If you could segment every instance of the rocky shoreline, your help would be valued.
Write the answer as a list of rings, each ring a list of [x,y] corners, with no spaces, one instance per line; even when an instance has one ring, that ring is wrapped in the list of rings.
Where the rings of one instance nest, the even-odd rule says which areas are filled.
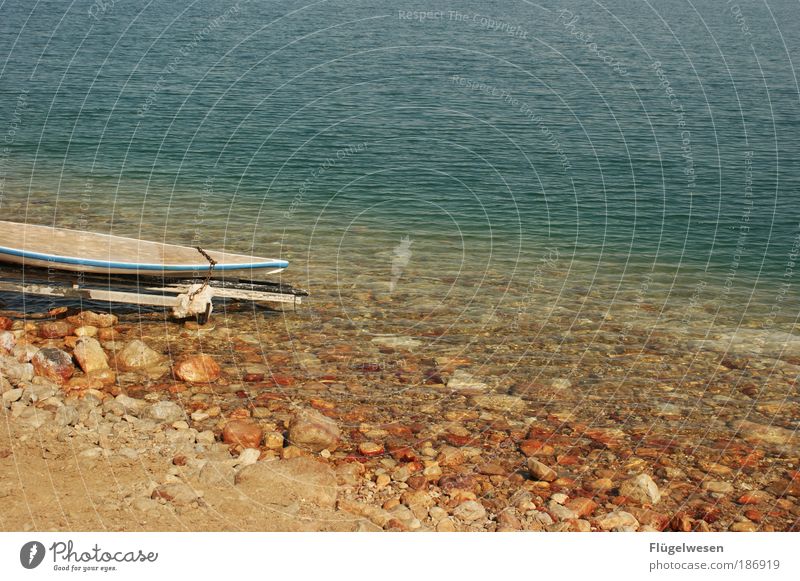
[[[554,345],[537,328],[537,343],[527,340],[525,351],[564,358],[559,374],[527,376],[503,361],[504,350],[486,346],[488,364],[443,345],[438,354],[419,352],[420,338],[387,334],[358,338],[341,320],[297,319],[290,334],[279,317],[263,318],[255,330],[244,315],[219,316],[207,326],[169,322],[135,314],[121,316],[62,308],[35,317],[7,312],[0,319],[0,388],[5,426],[0,444],[0,501],[4,505],[3,529],[89,530],[107,526],[120,530],[671,531],[784,531],[800,529],[797,417],[800,409],[794,379],[800,369],[792,354],[714,352],[714,344],[686,350],[668,338],[625,328],[629,344],[601,350],[595,330],[590,347],[579,339],[594,330],[571,328],[571,340]],[[92,498],[95,482],[113,483],[88,521],[66,513],[54,520],[35,502],[37,485],[58,504],[67,496]],[[70,470],[83,486],[60,480],[57,475]]]

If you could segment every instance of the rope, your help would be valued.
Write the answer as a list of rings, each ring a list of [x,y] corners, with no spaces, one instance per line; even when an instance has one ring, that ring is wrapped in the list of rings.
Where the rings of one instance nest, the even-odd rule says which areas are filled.
[[[206,277],[202,286],[190,294],[189,295],[189,302],[198,294],[207,288],[210,282],[215,267],[217,263],[208,253],[198,246],[197,245],[196,250],[208,260],[210,266]]]

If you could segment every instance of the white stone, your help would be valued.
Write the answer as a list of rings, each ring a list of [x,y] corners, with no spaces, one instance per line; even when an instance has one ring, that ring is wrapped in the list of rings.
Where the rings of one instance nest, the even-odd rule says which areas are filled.
[[[634,531],[638,528],[639,524],[636,518],[630,513],[623,511],[615,511],[605,515],[597,520],[598,525],[602,530]]]
[[[620,495],[627,497],[641,503],[657,504],[661,498],[659,488],[649,475],[645,474],[641,474],[623,482],[619,488]]]
[[[446,384],[448,388],[457,390],[468,389],[475,389],[484,390],[488,389],[488,385],[475,379],[474,376],[464,370],[458,369],[453,374]]]
[[[572,386],[571,380],[564,378],[556,378],[551,382],[552,388],[561,390],[568,389]]]
[[[162,401],[154,404],[145,409],[145,416],[155,421],[163,423],[172,423],[180,420],[184,418],[184,412],[182,408],[173,402],[166,401]]]
[[[379,336],[372,339],[373,343],[395,349],[405,349],[409,350],[420,346],[423,342],[406,336]]]
[[[242,467],[250,465],[256,463],[259,459],[261,452],[258,448],[247,448],[242,451],[238,457],[236,463],[237,467]]]
[[[469,523],[486,517],[486,511],[482,504],[476,501],[468,501],[461,504],[453,511],[453,515],[463,521]]]

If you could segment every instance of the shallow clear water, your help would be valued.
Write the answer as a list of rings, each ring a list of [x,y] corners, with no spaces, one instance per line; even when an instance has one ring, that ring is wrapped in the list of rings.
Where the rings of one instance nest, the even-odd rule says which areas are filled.
[[[798,18],[795,3],[783,0],[758,5],[670,0],[656,4],[571,2],[556,9],[527,2],[443,2],[423,18],[426,3],[322,2],[6,2],[0,5],[0,131],[2,135],[0,209],[4,217],[280,256],[293,263],[285,278],[337,303],[342,312],[419,309],[429,315],[413,325],[442,324],[473,310],[509,321],[566,307],[592,319],[614,310],[681,329],[722,325],[789,329],[798,313],[794,262],[800,228],[797,111]]]

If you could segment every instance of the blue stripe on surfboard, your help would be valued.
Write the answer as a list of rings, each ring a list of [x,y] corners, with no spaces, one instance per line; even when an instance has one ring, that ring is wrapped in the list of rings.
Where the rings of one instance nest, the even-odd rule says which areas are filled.
[[[167,271],[208,270],[208,263],[197,265],[168,265],[110,262],[52,255],[34,252],[28,252],[0,246],[0,254],[7,254],[20,257],[42,260],[56,263],[114,269],[157,271]],[[274,260],[270,262],[243,263],[237,264],[217,264],[213,270],[217,271],[272,268],[288,268],[288,261],[280,260]]]

